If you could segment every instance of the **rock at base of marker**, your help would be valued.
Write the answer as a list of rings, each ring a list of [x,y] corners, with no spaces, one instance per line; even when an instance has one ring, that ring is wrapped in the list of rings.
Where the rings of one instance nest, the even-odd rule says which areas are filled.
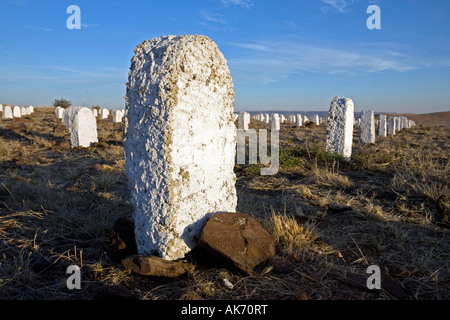
[[[192,272],[195,268],[195,266],[191,264],[184,261],[171,261],[163,259],[159,257],[154,256],[138,255],[132,255],[122,260],[122,263],[126,269],[134,272],[140,275],[149,276],[166,277],[173,278],[181,276],[189,272]]]
[[[275,255],[275,247],[273,238],[266,230],[262,228],[254,218],[246,214],[238,212],[231,212],[227,213],[217,213],[211,216],[202,231],[198,244],[205,248],[212,253],[232,263],[239,269],[249,275],[252,275],[254,267],[263,262],[269,259]]]

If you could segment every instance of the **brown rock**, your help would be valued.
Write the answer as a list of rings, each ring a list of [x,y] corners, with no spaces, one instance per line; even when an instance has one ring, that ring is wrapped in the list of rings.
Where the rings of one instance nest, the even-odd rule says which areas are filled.
[[[311,128],[317,128],[317,126],[315,122],[309,121],[311,122],[307,122],[305,125],[305,127],[313,129]]]
[[[130,270],[140,275],[150,276],[167,277],[174,278],[182,275],[188,272],[193,271],[195,267],[193,265],[183,261],[172,261],[161,258],[154,256],[137,255],[133,255],[122,260],[122,264],[124,265],[126,269]]]
[[[274,256],[275,252],[275,247],[273,239],[271,235],[259,225],[257,221],[249,215],[238,212],[232,213],[217,213],[211,216],[203,229],[199,239],[199,245],[204,247],[214,254],[221,257],[226,260],[231,262],[239,269],[249,275],[252,275],[254,267],[259,264]]]
[[[134,223],[126,218],[119,218],[114,224],[110,233],[109,239],[110,239],[109,245],[107,251],[108,256],[114,261],[118,262],[127,257],[138,253],[136,244],[135,240],[134,229]]]

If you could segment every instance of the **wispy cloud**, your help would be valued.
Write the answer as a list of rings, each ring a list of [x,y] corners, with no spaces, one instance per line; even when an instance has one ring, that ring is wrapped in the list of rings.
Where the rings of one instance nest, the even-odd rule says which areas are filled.
[[[101,25],[99,24],[81,24],[81,28],[86,28],[97,27]]]
[[[50,28],[40,27],[27,25],[27,26],[24,27],[27,29],[33,30],[37,31],[41,31],[50,32],[53,30]]]
[[[324,14],[332,8],[336,10],[341,13],[345,13],[348,6],[354,3],[354,0],[321,0],[322,3],[325,4],[320,7],[321,10]]]
[[[248,9],[253,6],[253,0],[219,0],[226,6],[238,6],[243,7]]]
[[[15,64],[2,67],[0,67],[0,81],[5,80],[11,81],[16,80],[31,80],[62,83],[77,84],[94,84],[123,83],[127,77],[128,70],[116,68],[104,67],[91,68],[87,69],[56,65],[19,65]]]
[[[285,42],[254,41],[245,43],[231,43],[231,45],[244,49],[241,57],[228,60],[229,64],[235,76],[241,79],[260,82],[265,84],[279,81],[291,75],[308,73],[325,74],[355,74],[390,71],[403,72],[415,69],[419,66],[405,55],[397,52],[388,53],[382,50],[375,52],[366,52],[349,49],[340,49],[285,41]]]
[[[222,24],[226,24],[226,20],[224,18],[223,14],[217,13],[216,12],[204,11],[200,11],[200,15],[206,20],[210,22],[218,23]]]

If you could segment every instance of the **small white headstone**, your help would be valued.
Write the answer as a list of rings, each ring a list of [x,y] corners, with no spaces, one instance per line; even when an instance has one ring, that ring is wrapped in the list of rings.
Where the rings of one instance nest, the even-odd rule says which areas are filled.
[[[238,129],[248,130],[249,128],[250,118],[250,114],[247,112],[243,111],[239,113],[238,122]]]
[[[271,130],[280,130],[280,117],[278,113],[273,113],[271,119]]]
[[[69,130],[70,134],[71,146],[74,147],[89,147],[93,143],[98,142],[97,127],[96,120],[90,108],[84,107],[74,107],[72,106],[64,111],[63,120],[64,123]]]
[[[395,132],[399,132],[401,129],[401,122],[400,117],[394,117],[395,131]]]
[[[28,115],[28,108],[25,106],[21,106],[20,109],[21,116],[25,116]]]
[[[320,124],[319,116],[318,115],[314,115],[313,117],[313,121],[318,127]]]
[[[4,106],[3,108],[2,119],[13,119],[13,115],[12,108],[9,106]]]
[[[63,115],[65,110],[64,108],[58,106],[58,107],[55,108],[55,113],[57,118],[59,119],[63,119]]]
[[[109,109],[105,108],[102,108],[101,111],[101,115],[100,113],[101,119],[107,119],[109,115]]]
[[[381,115],[379,116],[378,129],[378,136],[382,137],[386,137],[387,133],[387,119],[386,115]]]
[[[395,135],[396,131],[395,122],[395,117],[389,117],[388,120],[387,134],[390,135]]]
[[[303,125],[303,118],[301,114],[297,114],[296,117],[296,126],[298,127]]]
[[[13,117],[16,118],[20,118],[21,116],[21,108],[18,106],[14,106],[13,111]]]
[[[122,119],[124,114],[124,110],[119,110],[115,109],[117,110],[112,110],[112,119],[113,123],[118,123],[122,122]]]
[[[354,105],[352,100],[348,98],[336,97],[331,102],[327,120],[327,126],[326,149],[330,152],[335,152],[346,158],[350,158],[352,151],[353,128],[354,112]]]
[[[362,143],[375,143],[375,126],[374,111],[372,110],[362,110],[360,116],[361,120],[360,129],[360,138]]]

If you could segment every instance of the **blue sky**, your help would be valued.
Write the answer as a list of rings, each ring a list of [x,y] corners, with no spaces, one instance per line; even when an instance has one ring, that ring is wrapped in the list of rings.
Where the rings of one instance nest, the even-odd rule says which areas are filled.
[[[111,108],[124,108],[125,85],[134,48],[145,40],[163,35],[204,34],[217,43],[228,62],[235,88],[235,110],[270,110],[327,111],[333,96],[351,97],[354,101],[356,111],[371,109],[376,111],[425,113],[450,110],[450,0],[271,0],[185,0],[181,1],[71,0],[0,0],[0,102],[17,105],[51,105],[53,99],[61,97],[71,100],[74,105],[98,105]],[[369,30],[365,24],[370,15],[366,11],[370,4],[377,4],[381,11],[381,30]],[[81,30],[69,30],[65,23],[70,16],[65,9],[73,4],[81,8]]]

